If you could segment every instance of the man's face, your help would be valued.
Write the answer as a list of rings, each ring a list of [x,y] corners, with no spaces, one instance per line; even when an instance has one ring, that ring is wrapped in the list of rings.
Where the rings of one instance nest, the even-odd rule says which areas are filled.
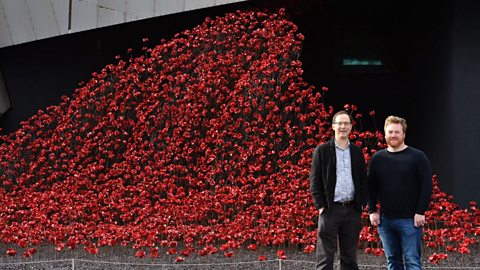
[[[405,137],[405,133],[403,131],[402,125],[400,124],[393,123],[388,125],[387,125],[385,129],[385,139],[389,147],[396,148],[404,144]]]
[[[334,121],[332,126],[335,133],[335,138],[340,139],[340,138],[344,139],[348,137],[351,131],[352,125],[350,121],[350,117],[348,115],[344,114],[340,114],[335,117]]]

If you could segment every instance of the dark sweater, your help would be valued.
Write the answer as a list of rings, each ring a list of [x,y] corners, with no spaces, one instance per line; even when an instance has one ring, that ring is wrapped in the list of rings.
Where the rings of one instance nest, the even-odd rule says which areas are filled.
[[[430,163],[425,154],[421,151],[411,147],[398,152],[389,152],[385,149],[377,152],[372,158],[368,174],[369,200],[369,209],[370,213],[377,211],[376,205],[377,201],[380,202],[381,213],[389,218],[413,218],[415,214],[424,214],[429,204],[432,191],[432,175]]]

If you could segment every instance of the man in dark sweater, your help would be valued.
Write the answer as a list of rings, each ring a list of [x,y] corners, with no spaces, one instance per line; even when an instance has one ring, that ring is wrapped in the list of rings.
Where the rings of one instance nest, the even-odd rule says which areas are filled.
[[[361,148],[349,142],[349,137],[352,127],[352,120],[347,111],[338,111],[333,118],[333,129],[336,137],[328,142],[320,145],[314,150],[310,175],[310,190],[313,197],[315,206],[319,211],[317,247],[317,260],[316,269],[328,270],[333,269],[334,257],[337,247],[337,238],[339,243],[340,257],[339,269],[346,270],[358,270],[356,255],[358,248],[359,233],[361,229],[361,215],[362,205],[366,205],[366,171],[364,158]]]
[[[377,226],[387,259],[388,270],[414,270],[421,269],[421,247],[422,227],[425,223],[425,213],[430,201],[432,190],[432,173],[429,161],[423,152],[405,144],[405,133],[407,128],[406,119],[394,116],[389,116],[384,123],[385,137],[388,148],[377,152],[372,158],[368,174],[370,220],[373,226]],[[376,208],[379,201],[381,210]]]

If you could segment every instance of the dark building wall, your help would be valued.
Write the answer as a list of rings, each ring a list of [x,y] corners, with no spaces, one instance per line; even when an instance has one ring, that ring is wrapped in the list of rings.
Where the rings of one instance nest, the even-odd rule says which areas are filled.
[[[453,16],[450,1],[439,1],[434,5],[427,3],[420,4],[412,11],[410,27],[412,33],[409,38],[412,44],[408,58],[410,63],[407,78],[406,88],[410,91],[411,98],[409,102],[409,108],[408,117],[410,125],[407,135],[412,146],[419,147],[429,156],[434,174],[439,175],[439,184],[441,188],[451,194],[455,194],[454,183],[454,171],[451,165],[454,161],[453,144],[445,143],[453,140],[453,134],[452,109],[450,105],[449,94],[451,86],[452,75],[450,70],[452,50],[452,30]],[[460,195],[458,202],[464,203]],[[410,136],[412,132],[415,136]]]
[[[368,111],[375,109],[377,126],[383,130],[383,121],[390,114],[406,117],[409,126],[407,133],[406,144],[424,150],[431,161],[434,174],[438,175],[441,189],[456,196],[456,201],[465,207],[472,199],[478,202],[480,189],[480,174],[475,165],[479,163],[474,155],[479,149],[478,142],[480,124],[479,120],[480,114],[475,112],[479,100],[480,66],[479,56],[480,52],[479,5],[476,1],[375,1],[360,1],[341,0],[325,2],[322,10],[314,11],[321,15],[312,20],[299,21],[300,29],[307,32],[303,56],[306,80],[315,85],[326,85],[330,87],[326,100],[338,109],[347,103],[359,105],[365,117]],[[334,63],[339,44],[335,44],[335,33],[339,27],[344,25],[364,26],[371,29],[392,65],[392,70],[388,72],[336,72]]]
[[[466,202],[467,199],[480,201],[480,160],[477,155],[480,151],[480,114],[479,110],[480,93],[480,2],[473,0],[455,1],[453,9],[454,13],[452,52],[452,63],[451,67],[452,79],[451,88],[449,94],[453,125],[453,140],[444,143],[452,144],[454,160],[452,165],[453,173],[452,185],[454,194],[458,197],[460,202]]]

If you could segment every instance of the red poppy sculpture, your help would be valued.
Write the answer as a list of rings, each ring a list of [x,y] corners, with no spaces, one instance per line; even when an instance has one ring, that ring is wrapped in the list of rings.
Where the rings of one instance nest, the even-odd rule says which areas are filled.
[[[331,137],[330,121],[333,109],[325,105],[322,98],[328,88],[317,89],[302,80],[302,65],[299,59],[303,37],[292,22],[288,21],[282,11],[271,15],[260,12],[238,12],[214,19],[207,18],[202,25],[178,34],[170,41],[163,40],[154,49],[145,48],[142,56],[108,65],[75,91],[72,97],[63,97],[61,103],[39,111],[21,124],[21,129],[0,138],[0,240],[11,247],[4,253],[14,256],[18,249],[25,249],[24,256],[32,256],[36,251],[35,246],[46,243],[54,245],[57,251],[81,247],[91,254],[97,254],[100,247],[118,245],[134,247],[136,257],[158,257],[159,248],[163,248],[179,262],[192,253],[206,255],[222,252],[228,257],[234,256],[233,250],[240,248],[256,251],[258,247],[271,246],[278,247],[278,258],[286,259],[285,248],[302,246],[305,252],[313,252],[316,241],[316,214],[308,188],[308,177],[313,147]],[[479,211],[473,204],[471,210],[457,214],[463,218],[468,217],[468,226],[459,218],[452,226],[460,229],[449,242],[452,250],[467,254],[468,246],[478,242]],[[383,146],[382,133],[354,130],[351,139],[363,147],[367,162],[376,149]],[[364,240],[371,244],[379,242],[373,231],[364,230]],[[438,216],[437,204],[447,204],[436,200],[431,215]],[[369,246],[373,253],[380,254],[382,248]],[[351,105],[347,108],[353,113],[357,108]]]

